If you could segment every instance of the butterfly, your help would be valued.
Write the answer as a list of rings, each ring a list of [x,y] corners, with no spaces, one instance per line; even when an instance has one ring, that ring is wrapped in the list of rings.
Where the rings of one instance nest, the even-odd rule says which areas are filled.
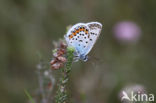
[[[102,24],[98,22],[91,22],[87,23],[78,23],[73,26],[70,28],[65,36],[65,40],[66,40],[68,46],[71,46],[75,48],[75,52],[74,53],[75,59],[76,61],[81,60],[86,61],[88,60],[88,56],[87,56],[89,52],[90,52],[97,40],[101,32],[102,28]]]

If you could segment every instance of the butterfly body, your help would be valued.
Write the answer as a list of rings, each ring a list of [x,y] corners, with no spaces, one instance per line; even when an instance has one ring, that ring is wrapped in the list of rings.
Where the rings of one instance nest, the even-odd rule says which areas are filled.
[[[99,36],[102,28],[102,24],[98,22],[91,22],[89,23],[80,23],[76,24],[68,30],[67,34],[65,36],[66,41],[69,47],[70,46],[71,46],[75,48],[75,52],[74,54],[77,60],[80,60],[78,59],[85,61],[87,61],[88,56],[87,55],[91,50]]]

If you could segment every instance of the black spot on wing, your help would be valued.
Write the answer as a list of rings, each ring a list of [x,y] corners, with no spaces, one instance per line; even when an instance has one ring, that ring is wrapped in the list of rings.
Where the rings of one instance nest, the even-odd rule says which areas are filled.
[[[97,35],[97,33],[95,33],[91,32],[92,35]]]
[[[83,42],[83,40],[79,40],[79,42]]]

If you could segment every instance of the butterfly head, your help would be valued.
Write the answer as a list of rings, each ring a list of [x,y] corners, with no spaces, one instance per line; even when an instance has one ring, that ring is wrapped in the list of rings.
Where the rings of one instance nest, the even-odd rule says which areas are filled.
[[[88,56],[86,55],[80,55],[80,60],[83,60],[85,63],[88,59]]]

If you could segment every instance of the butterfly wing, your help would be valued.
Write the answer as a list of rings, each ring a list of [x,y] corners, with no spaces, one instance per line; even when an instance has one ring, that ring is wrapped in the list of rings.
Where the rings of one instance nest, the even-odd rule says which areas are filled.
[[[85,51],[85,54],[83,55],[86,55],[90,52],[93,47],[101,32],[102,28],[102,24],[98,22],[92,22],[85,24],[88,26],[89,30],[89,34],[88,43],[84,51]]]
[[[88,39],[89,35],[89,29],[87,25],[83,23],[79,23],[75,25],[71,28],[69,30],[65,36],[66,41],[68,45],[69,46],[73,46],[75,49],[78,56],[85,54],[87,53],[85,53],[86,51],[85,52],[87,45],[88,47],[88,43],[89,37]]]

